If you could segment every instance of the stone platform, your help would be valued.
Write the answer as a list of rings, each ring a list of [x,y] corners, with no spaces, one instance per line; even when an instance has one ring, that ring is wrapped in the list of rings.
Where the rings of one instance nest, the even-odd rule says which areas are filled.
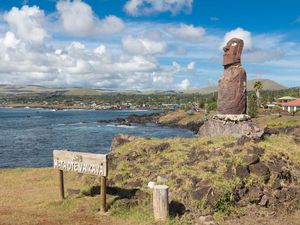
[[[239,115],[232,115],[220,114],[213,117],[214,118],[205,122],[200,128],[198,132],[198,136],[210,136],[227,135],[231,135],[239,138],[240,137],[245,136],[251,139],[256,140],[260,139],[264,133],[264,128],[259,127],[258,125],[251,121],[251,118],[247,115],[243,114]]]

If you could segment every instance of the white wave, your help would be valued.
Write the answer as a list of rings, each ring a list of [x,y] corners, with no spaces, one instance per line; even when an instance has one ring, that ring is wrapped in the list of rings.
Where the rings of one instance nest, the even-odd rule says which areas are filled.
[[[137,127],[135,126],[121,125],[120,125],[109,124],[105,126],[112,127],[123,128],[128,129],[132,129]]]

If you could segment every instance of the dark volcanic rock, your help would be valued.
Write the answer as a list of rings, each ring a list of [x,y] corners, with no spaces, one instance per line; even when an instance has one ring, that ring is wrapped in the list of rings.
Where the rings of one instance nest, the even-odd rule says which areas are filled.
[[[262,195],[263,197],[263,193],[262,189],[257,186],[253,186],[249,188],[249,190],[248,197],[250,202],[253,203],[259,203],[261,199]]]
[[[157,123],[159,118],[162,114],[160,113],[153,113],[155,114],[145,115],[134,115],[136,114],[130,115],[128,116],[127,121],[131,123],[142,123],[140,124],[149,123]]]
[[[248,166],[249,165],[254,164],[259,162],[259,157],[257,155],[253,154],[248,154],[250,155],[245,155],[242,159],[244,163]]]
[[[245,143],[251,141],[251,138],[244,135],[242,136],[238,139],[236,144],[240,146],[244,145]]]
[[[191,192],[191,195],[192,199],[196,200],[200,200],[206,198],[209,192],[212,188],[212,187],[209,181],[204,181],[197,184],[198,188],[195,190]]]
[[[167,142],[163,143],[157,145],[154,145],[150,146],[149,151],[150,149],[150,153],[156,153],[161,152],[169,148],[170,146],[171,145]]]
[[[262,148],[255,146],[251,149],[247,149],[247,153],[250,154],[254,154],[260,156],[262,156],[264,154],[265,150]]]
[[[280,134],[280,133],[287,134],[291,134],[296,131],[299,127],[300,129],[300,125],[296,125],[296,126],[285,127],[273,128],[266,128],[265,131],[265,135]]]
[[[246,166],[238,165],[236,168],[236,176],[237,176],[242,179],[243,179],[247,178],[250,174],[248,168]]]
[[[260,176],[264,177],[264,180],[267,181],[269,180],[270,176],[270,171],[268,167],[262,162],[258,162],[260,163],[250,165],[249,167],[250,173],[252,173],[258,176]]]
[[[203,187],[202,187],[192,192],[191,191],[191,195],[192,199],[196,200],[200,200],[207,196],[208,192],[209,191],[211,187],[209,186],[205,186]]]

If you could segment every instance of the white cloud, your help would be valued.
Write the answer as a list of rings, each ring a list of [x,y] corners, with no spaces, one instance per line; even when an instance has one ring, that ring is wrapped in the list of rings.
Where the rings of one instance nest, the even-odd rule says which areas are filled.
[[[86,36],[98,34],[110,34],[115,33],[120,31],[124,28],[124,24],[122,20],[117,17],[112,15],[108,16],[101,20],[95,16],[92,9],[89,5],[85,3],[80,0],[72,1],[74,2],[68,1],[62,1],[62,0],[57,3],[56,7],[59,13],[62,24],[65,31],[71,34],[81,36]]]
[[[174,15],[180,13],[178,12],[183,11],[187,13],[191,12],[192,8],[193,0],[130,0],[125,4],[124,8],[127,13],[133,16],[149,15],[152,14],[157,13],[170,12]]]
[[[270,50],[257,50],[249,52],[246,53],[244,57],[243,57],[245,62],[251,63],[252,62],[256,63],[258,62],[262,63],[268,61],[270,61],[282,58],[284,55],[284,54],[283,50],[277,49],[273,50],[268,49]]]
[[[13,48],[15,49],[18,45],[20,42],[20,40],[16,39],[15,34],[11,32],[7,32],[3,38],[1,40],[0,38],[0,43],[2,47],[6,49],[7,48]]]
[[[48,35],[46,31],[43,27],[44,19],[45,21],[45,16],[43,10],[40,10],[39,7],[35,6],[30,7],[26,5],[19,9],[15,7],[14,7],[8,12],[4,14],[4,19],[8,24],[11,30],[20,38],[26,41],[33,43],[42,43],[44,40]]]
[[[223,43],[221,44],[220,49],[222,49],[231,38],[239,38],[243,40],[244,42],[244,48],[245,50],[250,49],[253,47],[252,34],[248,31],[245,30],[241,28],[237,28],[233,30],[228,32],[225,34]]]
[[[124,49],[129,53],[135,55],[150,55],[154,54],[163,53],[167,50],[167,45],[164,41],[154,40],[147,38],[135,38],[131,36],[127,36],[122,39],[122,44]]]
[[[181,90],[185,90],[189,88],[188,87],[190,86],[190,81],[187,79],[185,79],[181,81],[182,82],[177,85],[179,89],[180,88]]]
[[[70,48],[79,49],[85,49],[85,45],[79,42],[72,42],[70,46]]]
[[[99,45],[98,47],[94,49],[94,53],[100,55],[104,55],[102,54],[106,53],[106,46],[104,45]]]
[[[190,70],[194,70],[195,68],[195,62],[193,61],[191,62],[187,65],[187,69]]]
[[[203,40],[204,37],[206,32],[204,28],[202,27],[196,27],[193,25],[181,24],[178,26],[171,26],[167,29],[169,33],[173,35],[176,38],[186,41],[197,42]]]

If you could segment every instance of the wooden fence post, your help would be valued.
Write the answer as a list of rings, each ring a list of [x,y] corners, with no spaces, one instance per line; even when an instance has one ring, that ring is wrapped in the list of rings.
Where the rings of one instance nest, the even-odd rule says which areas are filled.
[[[169,215],[169,211],[168,194],[168,186],[164,185],[154,185],[153,190],[153,203],[154,217],[156,221],[163,221],[167,219]]]
[[[64,200],[65,196],[64,195],[64,181],[63,170],[58,170],[59,176],[59,183],[60,195],[60,199],[63,200]]]
[[[101,185],[100,183],[101,187],[100,185],[100,197],[101,201],[100,206],[100,210],[101,212],[105,212],[107,211],[106,204],[106,178],[105,176],[101,176],[100,179],[101,183],[100,181]]]

